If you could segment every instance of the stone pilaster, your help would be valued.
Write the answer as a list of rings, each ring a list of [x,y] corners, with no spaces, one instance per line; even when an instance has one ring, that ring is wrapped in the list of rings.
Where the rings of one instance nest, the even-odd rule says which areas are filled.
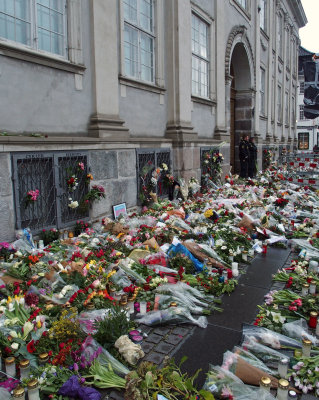
[[[119,117],[119,100],[118,77],[119,72],[118,67],[119,50],[118,37],[118,0],[112,0],[105,2],[104,0],[90,0],[92,20],[92,29],[91,34],[93,61],[93,73],[94,103],[95,109],[91,117],[89,128],[89,136],[122,140],[128,139],[128,129],[124,127],[124,122]]]

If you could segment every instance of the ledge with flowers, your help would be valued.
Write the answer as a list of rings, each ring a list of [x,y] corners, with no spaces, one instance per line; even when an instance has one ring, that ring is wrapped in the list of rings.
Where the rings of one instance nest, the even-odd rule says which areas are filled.
[[[171,361],[160,369],[142,361],[144,354],[140,344],[144,340],[138,329],[140,323],[145,325],[178,324],[186,323],[205,328],[207,324],[206,313],[222,312],[221,295],[230,295],[236,286],[238,274],[257,252],[267,252],[267,245],[286,246],[287,237],[298,241],[298,232],[309,234],[313,243],[306,243],[310,250],[316,249],[317,223],[314,214],[304,210],[310,203],[315,211],[319,206],[318,193],[311,188],[293,186],[285,177],[285,172],[273,168],[247,183],[228,176],[224,185],[201,192],[197,180],[181,183],[175,201],[155,199],[149,207],[144,207],[140,214],[131,214],[116,221],[104,219],[100,227],[93,229],[79,222],[79,234],[72,238],[58,239],[39,249],[28,239],[29,252],[3,242],[2,249],[6,256],[2,263],[0,314],[1,326],[0,345],[3,361],[2,369],[7,375],[1,384],[3,390],[23,387],[31,391],[35,378],[39,386],[40,398],[102,398],[98,389],[113,388],[123,389],[125,399],[147,399],[162,395],[164,399],[212,399],[221,396],[210,384],[201,389],[196,387],[195,377],[186,375]],[[262,307],[260,312],[273,320],[267,326],[274,332],[280,328],[280,318],[286,318],[291,311],[292,322],[298,317],[308,319],[312,302],[300,300],[300,294],[284,291],[280,294],[272,294],[278,304],[278,309]],[[315,376],[315,359],[310,358],[309,368]],[[220,388],[224,399],[231,385]],[[268,319],[259,317],[266,325]],[[211,373],[207,379],[214,379]]]

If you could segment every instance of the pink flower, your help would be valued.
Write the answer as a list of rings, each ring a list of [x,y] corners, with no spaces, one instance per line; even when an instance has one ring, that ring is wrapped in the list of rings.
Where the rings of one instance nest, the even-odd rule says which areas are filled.
[[[92,282],[92,286],[95,288],[97,288],[100,284],[101,283],[100,280],[96,279],[96,280]]]
[[[295,306],[289,306],[289,310],[292,311],[297,311],[297,307]]]
[[[84,164],[85,163],[81,162],[79,163],[78,164],[79,168],[82,170],[84,170]]]

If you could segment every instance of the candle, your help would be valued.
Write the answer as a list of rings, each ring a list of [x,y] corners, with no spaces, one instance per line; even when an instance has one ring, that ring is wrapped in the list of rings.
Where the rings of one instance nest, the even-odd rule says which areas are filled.
[[[313,280],[311,280],[309,286],[309,293],[313,295],[316,294],[316,282]]]
[[[298,397],[297,393],[293,390],[290,390],[288,393],[288,398],[291,399],[297,399]]]
[[[16,399],[23,400],[25,399],[25,389],[23,387],[19,386],[13,390],[13,392],[12,399]]]
[[[222,273],[223,278],[224,276],[224,281],[226,282],[228,278],[228,271],[226,270],[225,269]]]
[[[312,343],[311,341],[307,339],[303,339],[302,344],[302,353],[303,357],[310,357],[311,347]]]
[[[278,364],[278,373],[281,378],[287,378],[288,369],[288,365],[289,361],[287,358],[284,358],[280,360]]]
[[[246,262],[247,262],[248,259],[247,254],[248,254],[247,251],[243,251],[242,254],[242,260]]]
[[[128,305],[129,310],[130,314],[133,314],[134,312],[134,302],[129,302]]]
[[[231,269],[227,269],[227,277],[228,279],[232,279],[232,274],[233,276],[232,271]]]
[[[21,379],[25,379],[29,377],[30,371],[30,361],[26,359],[27,360],[24,360],[20,361],[19,368],[20,366],[20,377]]]
[[[309,292],[309,285],[310,284],[306,283],[302,285],[302,290],[301,295],[303,296],[307,296]]]
[[[263,254],[267,254],[267,244],[263,244],[262,248],[262,252]]]
[[[260,388],[264,390],[265,391],[270,392],[271,384],[271,379],[268,377],[262,377],[260,380]]]
[[[143,301],[144,302],[140,302],[140,314],[146,314],[147,310],[147,303]]]
[[[15,377],[16,375],[16,371],[15,358],[13,357],[9,357],[5,359],[5,363],[6,373],[11,377]]]
[[[37,379],[30,380],[27,386],[28,388],[28,399],[31,400],[40,400],[39,392],[38,381]]]
[[[310,311],[310,316],[308,324],[310,328],[316,329],[318,316],[318,313],[314,311],[312,311],[311,313]]]
[[[233,262],[232,265],[232,274],[235,278],[236,277],[239,275],[238,268],[238,264],[237,262]]]
[[[134,343],[138,344],[142,343],[143,339],[144,338],[140,335],[135,335],[137,336],[132,336],[131,339]]]
[[[250,249],[248,252],[249,257],[254,257],[254,249]]]
[[[277,396],[276,398],[279,400],[286,400],[288,399],[288,395],[289,383],[286,379],[280,379],[278,383]]]
[[[314,260],[311,260],[309,264],[308,271],[312,273],[317,273],[318,269],[318,262]]]
[[[49,362],[49,357],[48,353],[42,353],[40,354],[39,354],[38,358],[38,362],[40,366],[42,366]],[[94,305],[93,306],[94,308]]]

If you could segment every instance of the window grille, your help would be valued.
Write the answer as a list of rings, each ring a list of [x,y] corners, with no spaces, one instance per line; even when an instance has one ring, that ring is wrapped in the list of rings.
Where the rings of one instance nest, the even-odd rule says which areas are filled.
[[[80,204],[82,200],[88,191],[88,185],[86,177],[89,171],[88,166],[88,155],[84,152],[41,152],[37,153],[16,153],[12,154],[13,183],[16,220],[16,229],[30,228],[33,233],[37,233],[42,229],[49,229],[54,227],[60,229],[75,222],[77,219],[86,219],[90,216],[88,208],[79,207],[75,208],[69,208],[70,198]],[[39,195],[36,201],[27,201],[27,193],[31,190],[39,190]],[[78,185],[74,191],[68,186],[67,181],[72,175],[76,175]],[[79,163],[83,163],[83,170],[79,168]]]
[[[162,168],[163,163],[167,165],[169,171],[173,170],[172,169],[171,150],[167,148],[161,149],[147,149],[143,150],[137,149],[136,151],[137,163],[137,183],[138,193],[141,193],[143,183],[147,186],[151,183],[152,173],[156,168]],[[164,184],[162,175],[158,181],[156,192],[159,197],[164,197],[168,196],[168,186]],[[143,167],[150,166],[148,173],[143,177]]]

